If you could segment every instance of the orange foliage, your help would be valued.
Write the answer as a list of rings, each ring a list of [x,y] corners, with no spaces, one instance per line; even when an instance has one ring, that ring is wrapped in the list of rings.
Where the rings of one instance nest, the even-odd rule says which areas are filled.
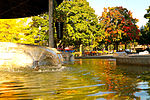
[[[135,18],[134,20],[132,17],[132,12],[127,10],[126,8],[120,7],[107,7],[109,8],[104,8],[104,13],[103,11],[101,18],[100,16],[101,23],[104,23],[105,33],[105,37],[104,41],[108,42],[108,40],[112,41],[125,42],[131,41],[139,37],[139,32],[140,32],[137,25],[134,24],[139,20]],[[116,35],[111,35],[111,34],[115,34]],[[122,41],[123,40],[125,41]]]

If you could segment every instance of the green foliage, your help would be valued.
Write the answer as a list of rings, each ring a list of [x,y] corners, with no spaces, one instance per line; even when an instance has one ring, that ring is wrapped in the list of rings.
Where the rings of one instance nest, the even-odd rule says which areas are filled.
[[[149,28],[147,24],[143,27],[141,27],[140,31],[141,29],[141,35],[139,40],[137,40],[138,43],[142,45],[145,45],[150,44],[150,32],[149,30],[148,32]]]
[[[147,19],[149,19],[149,20],[144,27],[141,28],[141,35],[139,40],[136,40],[140,43],[138,44],[148,44],[146,45],[150,44],[150,5],[149,8],[147,10],[147,14],[146,14],[143,16]]]
[[[24,43],[28,44],[26,43],[30,43],[32,42],[27,41],[31,38],[26,35],[28,32],[26,29],[28,27],[27,22],[28,18],[24,18],[22,19],[1,19],[0,22],[0,41],[3,42],[11,42],[20,43]],[[32,41],[32,40],[33,39],[29,40]]]
[[[49,17],[48,14],[44,13],[46,14],[42,14],[37,16],[32,17],[32,21],[30,22],[30,26],[28,30],[29,30],[29,36],[35,40],[35,43],[36,41],[39,46],[39,44],[42,45],[46,45],[48,42],[48,38],[49,40],[48,36],[49,24],[49,20],[48,22]]]
[[[92,43],[92,42],[94,43],[97,37],[97,36],[101,36],[101,35],[97,29],[98,24],[98,20],[96,14],[95,16],[95,11],[90,7],[88,2],[85,0],[75,0],[71,1],[65,1],[60,5],[59,6],[56,10],[58,12],[64,13],[62,14],[65,16],[60,16],[56,14],[57,19],[61,19],[56,21],[63,21],[65,23],[64,38],[63,40],[64,44],[71,45],[76,45],[76,46],[81,44],[88,45]]]
[[[100,38],[101,36],[100,25],[98,25],[98,20],[93,9],[89,6],[89,3],[85,0],[74,0],[72,1],[65,1],[62,3],[57,7],[55,6],[58,4],[55,4],[54,15],[54,23],[57,22],[64,22],[64,26],[62,44],[66,45],[64,46],[70,45],[74,45],[79,46],[81,43],[87,45],[92,44],[97,45],[97,42],[101,40]],[[48,14],[40,14],[42,15],[32,17],[32,22],[29,24],[31,25],[29,29],[29,36],[35,40],[40,42],[40,44],[47,43],[48,41],[48,32],[49,28],[48,23]],[[56,42],[60,41],[57,39],[55,27],[54,28],[54,34],[55,42]],[[54,26],[56,25],[54,24],[53,24]]]
[[[144,15],[144,16],[147,20],[148,18],[150,23],[150,5],[148,9],[145,10],[147,10],[147,14]]]

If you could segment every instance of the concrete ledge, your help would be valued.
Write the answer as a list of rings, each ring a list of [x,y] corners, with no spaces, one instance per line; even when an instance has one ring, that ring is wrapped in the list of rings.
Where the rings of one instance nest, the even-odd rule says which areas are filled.
[[[116,63],[117,65],[121,64],[130,65],[141,65],[150,66],[150,55],[128,55],[130,56],[120,57],[115,57],[116,59]]]

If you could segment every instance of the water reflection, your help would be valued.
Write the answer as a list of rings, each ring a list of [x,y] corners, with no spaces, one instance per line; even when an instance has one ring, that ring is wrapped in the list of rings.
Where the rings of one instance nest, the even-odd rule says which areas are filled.
[[[138,84],[138,83],[143,81],[139,75],[144,72],[147,71],[147,67],[144,67],[144,65],[141,69],[141,66],[134,67],[132,66],[116,66],[116,64],[115,60],[111,59],[107,60],[80,60],[76,62],[78,64],[83,67],[87,67],[88,68],[85,69],[89,69],[90,73],[92,70],[95,75],[94,77],[98,77],[100,81],[99,83],[102,84],[106,84],[100,87],[99,86],[99,91],[96,93],[89,96],[94,96],[97,98],[113,99],[117,100],[128,99],[139,99],[142,97],[134,94],[138,92],[142,89],[139,89],[140,84]],[[89,67],[87,66],[91,66],[93,67]],[[133,70],[135,71],[132,71]]]
[[[150,98],[150,71],[148,67],[144,66],[129,66],[117,65],[116,67],[116,63],[114,59],[89,59],[91,60],[83,59],[85,60],[80,59],[70,63],[65,63],[65,67],[63,69],[59,70],[50,70],[34,71],[29,69],[25,71],[0,71],[0,99],[29,99],[56,100],[127,100],[145,100]]]

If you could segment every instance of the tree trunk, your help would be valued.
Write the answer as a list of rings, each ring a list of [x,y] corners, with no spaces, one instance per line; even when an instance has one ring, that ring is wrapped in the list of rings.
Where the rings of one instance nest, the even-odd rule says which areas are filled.
[[[54,42],[53,29],[53,5],[54,7],[53,3],[54,4],[53,0],[49,0],[49,47],[54,48]]]
[[[105,44],[105,50],[109,51],[108,50],[108,44]]]
[[[127,49],[127,44],[125,42],[125,49]]]
[[[118,53],[118,42],[115,42],[114,47],[114,51],[115,49]]]

